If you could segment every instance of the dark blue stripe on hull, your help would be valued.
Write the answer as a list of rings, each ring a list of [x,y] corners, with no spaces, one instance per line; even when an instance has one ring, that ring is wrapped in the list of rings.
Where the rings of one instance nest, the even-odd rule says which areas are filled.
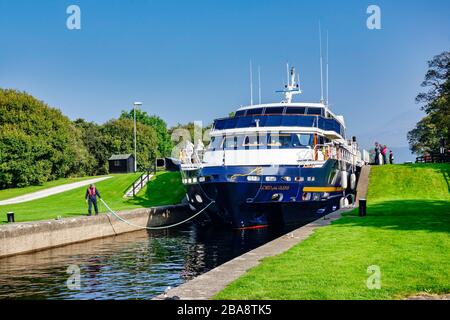
[[[339,201],[344,193],[340,188],[332,192],[304,192],[304,187],[329,187],[333,190],[341,185],[338,162],[330,159],[322,168],[310,168],[294,166],[273,166],[267,167],[245,166],[228,166],[206,167],[196,171],[188,171],[183,173],[184,178],[193,182],[187,184],[188,195],[192,206],[197,210],[201,210],[214,199],[215,203],[209,207],[204,218],[214,223],[228,224],[238,228],[258,225],[300,223],[316,218],[331,211],[339,205]],[[260,181],[248,181],[247,175],[259,176]],[[268,176],[276,177],[276,181],[265,181]],[[199,177],[207,177],[205,182],[198,180]],[[256,168],[260,170],[259,174],[254,173]],[[196,178],[199,183],[194,183],[192,178]],[[342,168],[349,172],[350,168],[346,167]],[[291,177],[288,182],[285,177]],[[296,181],[296,177],[302,179]]]
[[[248,201],[257,194],[257,198],[268,198],[267,193],[272,195],[272,191],[260,191],[260,184],[245,183],[215,183],[213,184],[191,185],[188,192],[191,203],[198,211],[209,204],[211,200],[216,201],[206,211],[207,215],[206,219],[214,223],[227,224],[237,228],[259,225],[300,223],[316,218],[332,210],[333,206],[337,206],[340,198],[340,192],[330,199],[315,201],[301,201],[301,192],[295,202],[279,202],[267,201],[255,202]],[[285,197],[289,199],[289,194],[297,194],[298,184],[292,184],[296,188],[289,193]],[[201,203],[197,200],[201,198]]]

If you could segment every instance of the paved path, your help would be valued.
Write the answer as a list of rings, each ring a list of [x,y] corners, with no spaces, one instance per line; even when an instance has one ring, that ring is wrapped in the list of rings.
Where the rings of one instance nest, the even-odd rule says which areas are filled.
[[[366,199],[369,182],[369,177],[371,168],[370,164],[362,167],[358,182],[357,189],[357,194],[356,201],[358,202],[360,198],[365,199]]]
[[[66,184],[50,188],[35,192],[12,198],[5,200],[0,201],[0,206],[21,203],[43,198],[70,190],[74,189],[104,180],[111,178],[111,176],[102,177],[86,180],[81,181],[73,183]]]

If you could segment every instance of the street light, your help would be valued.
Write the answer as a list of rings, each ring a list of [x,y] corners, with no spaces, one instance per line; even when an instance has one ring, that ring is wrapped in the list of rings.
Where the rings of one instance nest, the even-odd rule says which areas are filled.
[[[137,172],[137,155],[136,138],[136,107],[142,106],[142,102],[134,102],[133,106],[134,116],[134,172]]]

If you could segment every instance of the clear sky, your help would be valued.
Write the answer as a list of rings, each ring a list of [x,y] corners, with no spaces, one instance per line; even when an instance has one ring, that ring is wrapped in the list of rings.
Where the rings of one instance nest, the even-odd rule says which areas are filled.
[[[324,30],[329,30],[330,76],[330,99],[332,110],[345,116],[349,134],[358,136],[363,145],[368,146],[377,140],[388,145],[398,152],[401,161],[410,159],[406,154],[406,133],[422,115],[414,101],[426,70],[426,61],[450,47],[450,0],[404,1],[335,1],[198,0],[180,1],[108,0],[98,1],[48,1],[0,0],[0,87],[26,91],[62,111],[72,119],[82,118],[100,123],[119,115],[120,111],[131,107],[133,101],[143,101],[143,110],[162,117],[169,125],[197,120],[209,123],[215,118],[224,116],[238,107],[249,103],[249,60],[261,68],[263,102],[278,102],[282,98],[274,92],[283,85],[286,61],[295,66],[300,72],[304,93],[297,101],[317,102],[320,96],[318,21]],[[70,30],[66,27],[67,7],[73,3],[81,8],[81,30]],[[368,30],[366,8],[373,3],[381,8],[381,30]]]

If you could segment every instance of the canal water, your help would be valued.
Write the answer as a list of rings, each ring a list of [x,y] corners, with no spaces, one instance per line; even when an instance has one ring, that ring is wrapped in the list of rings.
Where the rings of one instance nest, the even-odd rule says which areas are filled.
[[[149,299],[164,292],[169,286],[175,287],[244,253],[278,237],[298,227],[294,226],[279,228],[267,228],[252,230],[230,230],[229,228],[215,227],[204,228],[191,224],[179,228],[155,232],[140,231],[33,253],[0,259],[0,299]],[[79,272],[79,282],[74,281],[73,271]]]

